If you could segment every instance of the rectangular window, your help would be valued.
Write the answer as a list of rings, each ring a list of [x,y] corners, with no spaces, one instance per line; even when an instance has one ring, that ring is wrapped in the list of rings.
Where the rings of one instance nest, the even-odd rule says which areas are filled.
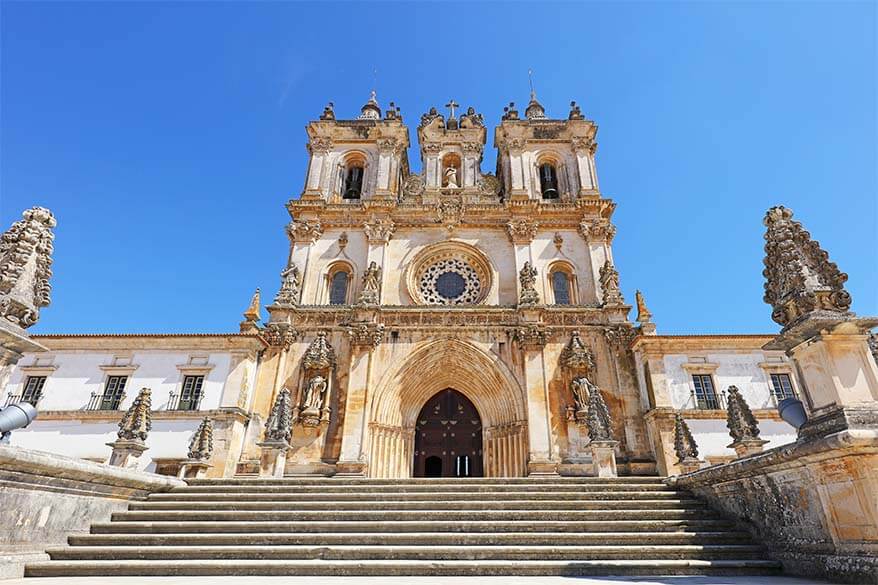
[[[108,377],[99,407],[100,410],[117,410],[125,396],[125,387],[127,383],[127,376],[112,375]]]
[[[201,400],[204,375],[187,375],[184,379],[180,398],[176,410],[197,410]]]
[[[711,375],[707,374],[696,374],[692,375],[695,392],[695,398],[696,408],[701,409],[719,409],[720,407],[714,387]]]
[[[779,401],[788,398],[795,398],[790,376],[789,374],[781,373],[773,374],[770,375],[772,389],[772,393],[776,400]]]
[[[35,407],[42,396],[43,390],[47,377],[43,376],[31,376],[27,378],[21,401],[29,403]]]

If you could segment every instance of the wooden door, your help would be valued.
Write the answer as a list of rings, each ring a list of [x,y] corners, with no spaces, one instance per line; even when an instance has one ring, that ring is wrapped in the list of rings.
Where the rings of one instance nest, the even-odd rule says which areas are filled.
[[[422,409],[416,422],[415,450],[413,477],[479,477],[483,476],[482,451],[482,427],[480,418],[472,402],[456,390],[447,389],[438,393],[429,400]]]

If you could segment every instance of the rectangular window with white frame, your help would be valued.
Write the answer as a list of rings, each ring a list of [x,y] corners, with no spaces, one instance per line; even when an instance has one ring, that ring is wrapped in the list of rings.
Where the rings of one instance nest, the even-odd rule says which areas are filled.
[[[708,410],[721,408],[712,378],[711,374],[692,374],[693,388],[693,396],[696,409]]]
[[[784,399],[796,397],[794,391],[790,374],[784,373],[770,373],[771,385],[771,392],[776,401],[780,401]]]
[[[43,394],[43,389],[45,385],[47,378],[46,376],[28,376],[22,393],[21,400],[23,402],[27,402],[36,407]]]
[[[114,375],[109,375],[107,379],[101,399],[97,408],[99,410],[117,410],[124,399],[128,376]]]
[[[187,411],[192,410],[198,410],[203,394],[204,375],[185,375],[180,393],[180,396],[174,409]]]

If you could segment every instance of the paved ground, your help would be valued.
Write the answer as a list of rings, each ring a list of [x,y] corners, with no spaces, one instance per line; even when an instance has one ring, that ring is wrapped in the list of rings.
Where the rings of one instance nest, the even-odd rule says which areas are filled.
[[[616,585],[620,584],[637,585],[827,585],[827,582],[787,577],[687,577],[641,578],[509,577],[420,577],[416,578],[410,577],[114,577],[98,578],[92,577],[66,578],[38,578],[7,580],[2,585],[282,585],[495,585]]]

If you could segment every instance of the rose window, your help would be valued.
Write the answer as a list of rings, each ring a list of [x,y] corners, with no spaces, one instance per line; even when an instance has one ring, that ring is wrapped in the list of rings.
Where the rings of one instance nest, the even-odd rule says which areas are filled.
[[[476,270],[463,259],[455,257],[446,257],[422,267],[418,280],[419,292],[425,303],[438,305],[459,304],[473,304],[479,301],[482,293],[482,283]]]

